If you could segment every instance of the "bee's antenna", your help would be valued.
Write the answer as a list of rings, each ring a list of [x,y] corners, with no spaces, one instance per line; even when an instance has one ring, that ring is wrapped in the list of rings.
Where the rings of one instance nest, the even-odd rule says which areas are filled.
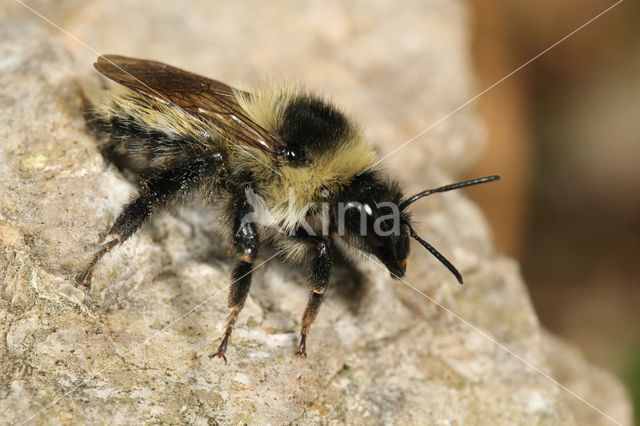
[[[407,223],[410,231],[410,236],[416,240],[422,245],[442,263],[456,278],[460,284],[463,284],[463,280],[461,275],[459,271],[436,249],[430,244],[417,235],[412,226]]]
[[[400,203],[399,207],[401,211],[411,204],[420,199],[434,193],[444,192],[483,183],[493,181],[500,179],[500,176],[496,175],[491,175],[493,176],[488,176],[465,181],[447,185],[438,188],[425,190],[405,200]]]

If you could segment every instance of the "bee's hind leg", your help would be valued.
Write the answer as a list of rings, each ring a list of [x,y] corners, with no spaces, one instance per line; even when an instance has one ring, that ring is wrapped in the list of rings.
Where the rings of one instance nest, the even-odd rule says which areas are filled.
[[[175,201],[184,198],[202,182],[202,178],[208,176],[215,176],[223,160],[221,153],[214,153],[208,156],[194,159],[174,168],[166,170],[150,177],[139,185],[139,196],[125,206],[116,219],[108,233],[113,239],[101,246],[87,266],[75,279],[76,285],[87,285],[92,272],[99,260],[119,243],[121,244],[135,233],[150,216]]]
[[[257,256],[259,245],[259,236],[255,225],[252,220],[252,216],[250,212],[249,205],[243,195],[235,208],[234,219],[234,245],[239,257],[239,260],[234,267],[228,300],[228,306],[231,310],[222,340],[217,351],[209,357],[221,357],[226,363],[226,354],[227,346],[239,314],[245,303],[250,287],[254,262]]]

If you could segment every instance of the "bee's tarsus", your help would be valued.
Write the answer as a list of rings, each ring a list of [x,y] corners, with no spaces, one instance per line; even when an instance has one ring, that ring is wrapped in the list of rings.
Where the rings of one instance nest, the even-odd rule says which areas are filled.
[[[305,358],[307,357],[306,344],[306,332],[301,332],[300,335],[300,341],[296,355]]]
[[[102,245],[100,249],[94,254],[94,256],[82,273],[77,276],[75,282],[77,286],[82,285],[88,287],[91,276],[94,268],[98,262],[104,255],[112,250],[117,244],[121,242],[121,239],[117,238]]]
[[[76,286],[80,286],[81,285],[85,287],[89,287],[89,282],[93,267],[91,266],[85,269],[82,273],[77,276],[75,280],[75,284]]]
[[[229,334],[225,334],[225,335],[217,351],[214,353],[210,355],[210,358],[218,357],[223,359],[226,365],[227,361],[226,356],[226,352],[228,341],[230,336],[230,332]]]

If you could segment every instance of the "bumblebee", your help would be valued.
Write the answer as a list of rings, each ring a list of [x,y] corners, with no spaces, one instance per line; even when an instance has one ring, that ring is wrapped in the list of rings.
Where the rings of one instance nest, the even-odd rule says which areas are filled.
[[[269,243],[282,252],[287,260],[310,263],[308,279],[311,291],[302,319],[297,354],[306,358],[308,333],[321,305],[328,284],[333,254],[338,243],[375,258],[385,265],[392,277],[399,278],[405,274],[411,238],[415,239],[449,269],[462,284],[462,276],[447,259],[414,231],[407,207],[424,196],[498,179],[490,176],[424,191],[407,199],[397,183],[372,166],[375,160],[374,152],[356,124],[330,103],[295,86],[275,84],[250,92],[235,89],[225,84],[159,62],[113,55],[99,56],[94,66],[100,73],[119,84],[91,102],[87,111],[87,124],[97,135],[104,153],[118,165],[133,172],[138,182],[138,195],[125,205],[108,232],[107,240],[76,279],[76,285],[88,285],[93,268],[106,253],[132,236],[145,221],[160,211],[198,200],[211,209],[217,229],[233,246],[238,257],[233,269],[228,302],[230,313],[219,348],[210,356],[226,359],[227,346],[239,314],[245,303],[260,245]]]

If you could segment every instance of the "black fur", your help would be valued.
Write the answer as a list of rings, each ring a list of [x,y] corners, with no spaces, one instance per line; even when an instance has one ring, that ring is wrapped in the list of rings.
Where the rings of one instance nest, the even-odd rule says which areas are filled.
[[[250,220],[251,210],[250,206],[246,199],[245,195],[241,192],[237,190],[234,218],[234,235],[233,240],[236,251],[243,256],[253,259],[257,257],[259,246],[259,235],[255,224]]]
[[[409,252],[409,228],[410,218],[408,214],[398,208],[402,201],[403,195],[400,187],[396,182],[383,178],[378,171],[370,170],[355,177],[341,192],[333,212],[333,221],[339,225],[338,234],[362,250],[374,255],[385,264],[392,276],[399,277],[404,275],[404,264]],[[396,207],[397,215],[392,221],[386,218],[395,211],[390,207],[380,203],[393,203]],[[380,228],[386,235],[378,235],[374,226],[380,217],[385,217],[379,222]],[[394,232],[394,225],[398,225],[397,232]],[[366,207],[368,211],[362,211]]]
[[[377,170],[368,170],[358,175],[346,186],[342,190],[339,196],[340,200],[344,201],[359,200],[357,201],[372,200],[378,202],[386,201],[395,203],[399,205],[403,198],[403,193],[399,184],[395,181],[385,177]]]
[[[223,161],[221,154],[216,153],[206,157],[198,158],[178,167],[157,174],[144,181],[140,185],[140,195],[126,206],[124,208],[109,231],[109,234],[116,234],[123,241],[130,237],[149,217],[153,213],[165,207],[172,202],[188,197],[205,176],[213,177],[218,167]]]
[[[328,239],[323,237],[309,235],[303,228],[299,228],[293,237],[293,239],[307,244],[313,248],[313,255],[311,262],[308,280],[315,292],[323,293],[328,284],[332,262],[332,248]]]
[[[311,161],[317,155],[335,149],[348,130],[349,125],[346,117],[334,107],[319,99],[306,95],[302,95],[289,103],[284,113],[282,125],[280,132],[283,141],[290,149],[300,152],[306,161]]]
[[[115,116],[108,118],[89,109],[85,115],[89,130],[101,140],[101,148],[104,156],[112,161],[121,170],[127,169],[141,175],[150,175],[158,170],[176,166],[182,163],[207,154],[203,147],[203,143],[191,137],[183,135],[171,135],[152,128],[139,122],[135,117],[124,118]]]

